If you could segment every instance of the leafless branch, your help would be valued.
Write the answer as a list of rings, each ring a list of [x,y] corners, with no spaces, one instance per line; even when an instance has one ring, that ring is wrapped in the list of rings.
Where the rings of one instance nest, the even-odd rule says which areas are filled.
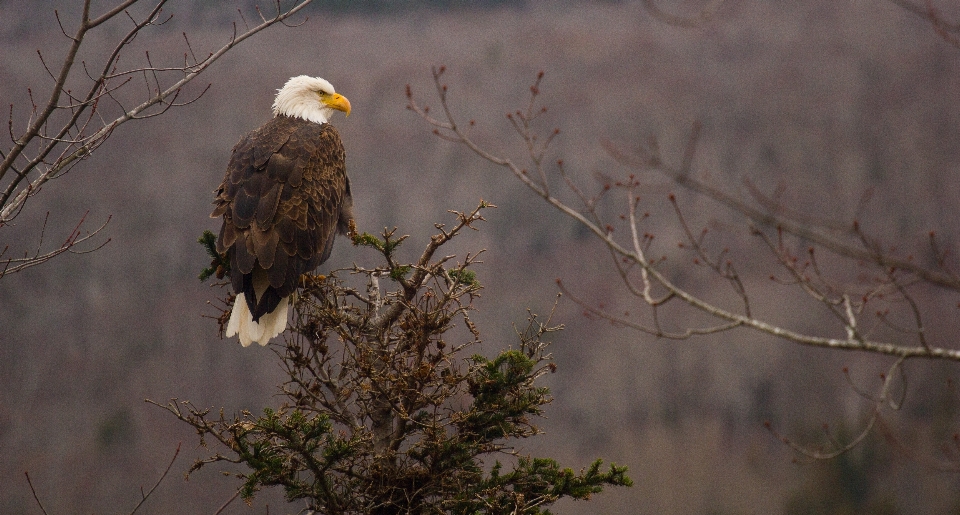
[[[129,513],[129,515],[134,515],[149,498],[166,477],[171,469],[180,451],[181,445],[179,442],[172,458],[159,478],[146,494],[141,491],[141,499],[137,504]],[[32,494],[38,506],[43,514],[48,515],[41,502],[34,486],[28,472],[24,472],[27,481]]]
[[[81,228],[86,219],[87,213],[83,216],[61,245],[54,250],[42,253],[43,242],[47,226],[48,213],[41,228],[38,242],[35,250],[32,255],[26,254],[22,257],[3,259],[4,254],[8,251],[9,247],[0,250],[0,278],[6,275],[18,272],[28,268],[42,264],[59,255],[68,252],[75,254],[85,254],[98,250],[110,242],[110,238],[101,242],[94,247],[83,250],[76,250],[77,246],[94,238],[103,230],[110,221],[110,217],[101,225],[91,232],[83,233]]]
[[[32,494],[37,504],[41,511],[44,515],[48,515],[40,500],[28,473],[26,470],[24,473]]]
[[[831,228],[808,223],[808,219],[797,219],[785,214],[758,208],[696,178],[690,172],[690,157],[694,151],[696,140],[695,136],[699,131],[699,123],[695,123],[691,132],[691,137],[685,148],[683,164],[677,167],[672,167],[665,163],[657,147],[639,150],[632,153],[625,152],[609,141],[604,141],[604,146],[613,157],[626,166],[641,170],[652,170],[660,172],[680,186],[711,199],[746,217],[758,225],[784,231],[847,258],[875,263],[880,266],[891,267],[911,272],[929,283],[952,290],[960,291],[960,276],[946,269],[934,269],[923,266],[913,261],[863,247],[856,224],[847,225],[842,235],[834,236],[823,230]]]
[[[165,478],[171,469],[180,451],[181,444],[179,442],[174,454],[166,468],[160,477],[149,491],[141,495],[141,499],[135,507],[131,510],[130,515],[132,515],[137,512],[139,508],[143,505],[156,489]]]
[[[224,504],[220,506],[220,508],[212,515],[218,515],[222,513],[230,504],[240,496],[241,491],[239,488]]]
[[[85,0],[75,31],[69,31],[58,12],[54,13],[62,32],[69,42],[64,56],[58,67],[51,67],[41,54],[40,63],[52,79],[49,97],[38,106],[32,89],[27,89],[31,104],[25,130],[19,133],[14,129],[14,104],[10,106],[8,129],[11,145],[0,154],[0,228],[9,227],[9,223],[20,214],[29,198],[39,193],[46,183],[63,175],[89,156],[112,135],[117,128],[129,121],[163,115],[171,108],[192,104],[209,89],[208,85],[186,102],[177,100],[187,85],[238,44],[277,23],[285,23],[313,0],[297,0],[288,8],[276,2],[276,13],[268,17],[261,15],[261,23],[238,34],[234,23],[234,33],[226,42],[205,57],[199,58],[184,32],[185,49],[183,65],[170,66],[156,65],[149,52],[145,53],[145,65],[121,66],[121,59],[129,52],[131,42],[170,20],[163,12],[168,0],[151,0],[149,9],[138,15],[130,10],[141,0],[123,0],[99,15],[92,14],[92,1]],[[123,18],[130,22],[107,53],[96,59],[102,63],[91,67],[84,60],[77,66],[77,58],[92,32]],[[64,246],[47,253],[38,250],[34,255],[0,262],[3,267],[0,275],[43,263],[98,233],[101,228],[83,237],[73,232]],[[133,107],[127,107],[117,93],[126,89],[135,75],[142,75],[148,88]],[[69,89],[67,85],[79,79],[87,81],[81,92]],[[119,115],[109,113],[103,99],[111,100],[121,110]]]
[[[895,379],[900,379],[901,383],[905,380],[902,368],[906,358],[898,358],[885,374],[881,374],[882,381],[877,397],[871,398],[860,390],[855,390],[862,396],[871,401],[872,405],[868,419],[858,433],[847,442],[839,442],[831,437],[833,449],[829,450],[808,447],[800,444],[778,433],[769,422],[764,423],[768,430],[784,443],[802,455],[812,459],[821,460],[832,459],[855,448],[871,433],[878,424],[882,424],[882,410],[886,405],[897,411],[902,403],[902,395],[905,390],[901,388],[901,397],[898,401],[894,399],[893,387],[896,382]],[[824,431],[829,437],[829,427],[824,424]]]
[[[744,327],[798,344],[841,350],[852,350],[888,355],[903,359],[919,357],[960,361],[960,350],[931,345],[922,335],[923,329],[919,317],[915,315],[919,344],[868,339],[859,329],[856,318],[860,305],[854,306],[852,296],[839,294],[825,281],[812,253],[808,264],[793,262],[794,258],[781,253],[780,260],[793,282],[837,316],[843,327],[843,334],[833,337],[802,333],[752,315],[746,290],[731,262],[707,255],[702,245],[702,237],[696,237],[683,220],[682,214],[678,215],[694,253],[714,274],[728,282],[741,300],[740,310],[732,310],[696,295],[674,283],[646,254],[637,224],[636,196],[631,190],[637,183],[633,177],[614,186],[628,191],[627,208],[631,233],[629,245],[622,244],[613,233],[611,225],[603,223],[597,216],[594,203],[578,188],[571,188],[583,204],[579,210],[561,200],[546,187],[544,160],[540,150],[529,143],[537,140],[532,125],[522,120],[538,111],[535,107],[542,74],[538,76],[531,90],[531,101],[526,110],[509,114],[510,122],[526,144],[530,170],[477,144],[456,121],[447,103],[447,88],[442,82],[443,66],[432,71],[443,118],[435,118],[415,100],[408,85],[408,107],[434,128],[434,134],[463,145],[483,159],[507,170],[551,206],[584,226],[612,252],[623,282],[637,298],[650,308],[653,327],[615,316],[600,309],[581,303],[592,315],[660,337],[681,338]],[[856,244],[840,242],[791,219],[762,211],[693,177],[692,168],[700,127],[695,123],[678,165],[670,166],[662,156],[655,141],[633,154],[625,154],[609,144],[608,149],[621,162],[640,171],[654,169],[665,174],[679,184],[731,208],[760,226],[775,228],[782,235],[786,233],[832,251],[843,257],[860,260],[884,270],[897,270],[915,275],[921,280],[943,287],[960,290],[960,278],[940,270],[930,270],[910,261],[891,258],[861,233]],[[671,332],[660,328],[658,311],[673,298],[719,321],[715,326]],[[640,269],[640,288],[635,288],[627,273],[632,265]],[[909,295],[884,273],[885,283],[909,302]],[[872,290],[857,296],[865,302],[877,294]],[[653,297],[654,288],[666,292],[659,298]],[[856,238],[858,229],[856,223],[852,233]],[[561,170],[567,185],[572,183]],[[801,267],[810,267],[810,274]]]

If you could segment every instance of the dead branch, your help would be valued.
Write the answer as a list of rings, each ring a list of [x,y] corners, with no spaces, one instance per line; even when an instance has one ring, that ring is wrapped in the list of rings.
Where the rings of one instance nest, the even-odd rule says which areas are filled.
[[[167,476],[180,452],[181,445],[179,442],[172,458],[161,475],[151,488],[145,493],[141,492],[141,499],[128,514],[134,515],[144,504]],[[37,505],[43,514],[48,515],[42,504],[30,477],[28,472],[24,472],[27,481],[32,494]]]
[[[25,471],[24,474],[25,476],[32,494],[37,504],[41,511],[44,515],[48,515],[40,500],[38,495],[27,471]]]
[[[873,340],[859,330],[855,316],[861,306],[852,306],[850,298],[862,298],[864,303],[877,294],[873,290],[857,296],[830,295],[836,289],[816,282],[817,274],[808,275],[802,263],[794,263],[792,256],[782,256],[781,263],[794,283],[833,312],[841,322],[842,334],[833,337],[802,333],[752,315],[747,294],[732,265],[706,255],[700,240],[687,228],[688,241],[699,257],[714,274],[726,280],[741,299],[740,310],[729,309],[696,295],[673,283],[655,261],[649,260],[640,236],[636,211],[635,178],[619,182],[614,186],[628,191],[627,204],[631,237],[629,245],[621,243],[608,225],[598,218],[594,203],[585,197],[580,188],[571,188],[583,205],[578,209],[559,199],[546,186],[546,171],[542,152],[528,143],[537,140],[534,128],[526,120],[532,119],[538,111],[536,101],[542,74],[538,76],[531,90],[531,100],[526,110],[507,115],[511,124],[526,144],[530,170],[477,144],[461,128],[448,106],[446,85],[442,84],[443,66],[432,71],[443,118],[435,118],[415,100],[408,85],[408,107],[434,128],[434,133],[448,140],[461,144],[483,159],[507,170],[548,204],[587,228],[611,251],[623,282],[638,299],[650,309],[653,325],[624,319],[592,306],[582,305],[591,314],[656,336],[683,339],[696,335],[711,334],[739,327],[746,327],[793,343],[837,350],[852,350],[893,356],[902,359],[919,357],[960,361],[960,350],[932,345],[922,336],[923,328],[916,316],[918,345],[897,341]],[[872,263],[886,279],[885,283],[909,302],[907,292],[885,272],[891,270],[913,274],[920,280],[942,287],[960,290],[960,277],[937,270],[929,270],[909,261],[896,259],[882,252],[865,237],[856,246],[840,242],[784,217],[764,212],[692,177],[692,167],[700,125],[695,124],[678,165],[670,167],[662,156],[655,141],[635,154],[625,154],[610,146],[612,153],[622,162],[641,171],[655,169],[666,174],[679,184],[730,207],[755,223],[811,241],[842,256]],[[717,325],[705,328],[687,328],[678,332],[665,330],[660,325],[658,313],[670,300],[677,300],[717,320]],[[634,287],[627,268],[636,266],[640,271],[639,287]],[[658,298],[653,295],[654,290],[664,291]],[[571,182],[561,168],[566,184]],[[755,234],[763,234],[759,229],[753,228]]]
[[[179,442],[174,454],[169,463],[160,477],[150,489],[144,494],[142,494],[141,499],[135,507],[131,510],[130,515],[135,514],[138,510],[147,500],[166,477],[171,469],[179,454],[181,446]]]
[[[57,67],[51,67],[41,53],[40,62],[51,78],[52,84],[47,100],[38,105],[32,89],[28,90],[31,107],[25,130],[18,133],[14,128],[14,106],[11,104],[8,128],[11,145],[0,154],[0,227],[5,227],[21,213],[28,199],[39,193],[48,181],[61,177],[89,156],[126,122],[165,114],[170,108],[189,105],[206,92],[209,85],[189,100],[177,101],[184,88],[221,57],[242,42],[276,23],[283,24],[313,0],[299,0],[286,9],[277,2],[275,14],[263,18],[261,23],[240,33],[236,32],[218,48],[204,57],[198,57],[184,33],[187,50],[182,64],[175,66],[155,65],[148,52],[145,58],[146,64],[121,67],[121,62],[136,62],[126,57],[134,39],[146,37],[150,29],[159,27],[171,18],[162,12],[168,0],[152,0],[149,10],[139,15],[129,10],[143,0],[124,0],[95,16],[90,0],[85,0],[75,31],[70,33],[56,11],[55,16],[68,43],[64,57]],[[77,57],[91,33],[123,18],[131,22],[101,60],[96,72],[84,61],[77,67]],[[43,252],[38,248],[35,254],[0,262],[0,276],[46,262],[98,233],[103,226],[82,238],[75,230],[64,245],[53,251]],[[116,93],[128,89],[136,75],[142,76],[147,86],[146,92],[133,107],[125,106]],[[111,102],[120,108],[120,115],[108,114],[103,100]],[[86,85],[79,89],[72,83],[85,79]]]
[[[6,275],[18,272],[31,267],[45,263],[55,257],[67,252],[75,254],[86,254],[98,250],[109,243],[110,239],[101,242],[94,247],[82,250],[76,250],[77,246],[93,239],[102,231],[111,220],[109,216],[104,223],[92,231],[83,233],[81,228],[86,220],[86,212],[62,244],[52,251],[42,252],[43,242],[46,230],[49,214],[48,212],[40,231],[39,240],[35,250],[32,255],[24,253],[24,257],[3,259],[4,254],[8,251],[9,247],[0,250],[0,279]]]
[[[900,399],[894,399],[893,387],[895,378],[905,382],[902,368],[906,358],[899,358],[889,369],[886,374],[881,374],[881,384],[878,394],[875,398],[871,398],[859,389],[855,389],[860,395],[872,402],[870,414],[866,422],[857,434],[847,442],[841,443],[830,437],[833,448],[829,450],[810,447],[800,444],[778,433],[772,426],[771,422],[765,422],[765,427],[780,440],[798,453],[809,458],[817,460],[826,460],[835,458],[857,447],[874,429],[878,425],[882,424],[882,411],[885,406],[889,406],[892,410],[899,410],[902,403],[904,390],[902,388]],[[824,425],[824,432],[828,434],[828,426]]]
[[[890,267],[911,272],[931,284],[960,292],[960,276],[944,267],[930,268],[908,259],[877,251],[873,248],[865,247],[858,233],[860,228],[855,224],[847,224],[843,231],[836,231],[834,223],[817,223],[808,218],[782,211],[758,208],[714,186],[708,184],[694,177],[690,168],[700,129],[699,123],[694,123],[689,140],[684,150],[684,158],[680,167],[666,164],[656,145],[630,153],[623,151],[608,141],[603,142],[606,149],[619,163],[635,169],[658,171],[678,185],[721,204],[744,216],[759,226],[783,231],[806,240],[846,258],[870,262],[882,267]],[[829,233],[842,232],[837,236]]]

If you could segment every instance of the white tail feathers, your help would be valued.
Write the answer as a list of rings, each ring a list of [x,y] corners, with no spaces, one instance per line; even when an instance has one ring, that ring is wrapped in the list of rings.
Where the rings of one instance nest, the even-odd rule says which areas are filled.
[[[292,299],[292,295],[282,299],[275,310],[261,316],[259,321],[255,322],[243,294],[237,295],[225,334],[228,338],[238,334],[242,346],[247,347],[253,342],[257,342],[262,346],[267,345],[271,339],[285,330],[288,316],[288,308]],[[265,272],[257,266],[253,272],[253,284],[257,299],[261,298],[269,284]]]
[[[227,328],[225,335],[228,338],[238,334],[242,347],[248,347],[252,342],[256,342],[263,346],[267,345],[271,339],[285,330],[287,322],[289,302],[290,298],[283,299],[274,311],[263,315],[258,322],[254,322],[250,311],[245,300],[242,295],[236,299]]]

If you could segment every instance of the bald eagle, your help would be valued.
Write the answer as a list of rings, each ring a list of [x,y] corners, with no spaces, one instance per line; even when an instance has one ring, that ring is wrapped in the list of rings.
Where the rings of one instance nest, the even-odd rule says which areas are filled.
[[[285,329],[289,304],[303,274],[316,268],[331,255],[335,234],[345,234],[353,228],[352,199],[345,167],[345,151],[338,133],[328,121],[335,110],[350,114],[351,105],[327,80],[306,76],[292,77],[279,91],[273,105],[274,118],[259,128],[243,137],[234,148],[222,183],[217,190],[211,218],[224,217],[216,244],[218,252],[225,254],[230,264],[230,279],[236,298],[226,331],[227,338],[237,335],[244,348],[255,341],[264,345]]]

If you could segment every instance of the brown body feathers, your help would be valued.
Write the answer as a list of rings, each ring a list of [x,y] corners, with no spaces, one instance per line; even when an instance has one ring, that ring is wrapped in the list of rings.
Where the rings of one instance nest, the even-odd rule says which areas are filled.
[[[276,309],[279,303],[297,289],[300,275],[313,270],[329,257],[336,233],[345,234],[352,219],[352,200],[345,168],[345,152],[338,133],[332,125],[314,123],[303,119],[280,115],[242,139],[234,148],[223,182],[216,191],[215,208],[210,217],[224,217],[217,243],[217,251],[226,254],[230,262],[232,287],[239,297],[242,292],[255,323],[262,316]],[[268,279],[269,285],[259,298],[254,288],[255,276],[260,284]]]

